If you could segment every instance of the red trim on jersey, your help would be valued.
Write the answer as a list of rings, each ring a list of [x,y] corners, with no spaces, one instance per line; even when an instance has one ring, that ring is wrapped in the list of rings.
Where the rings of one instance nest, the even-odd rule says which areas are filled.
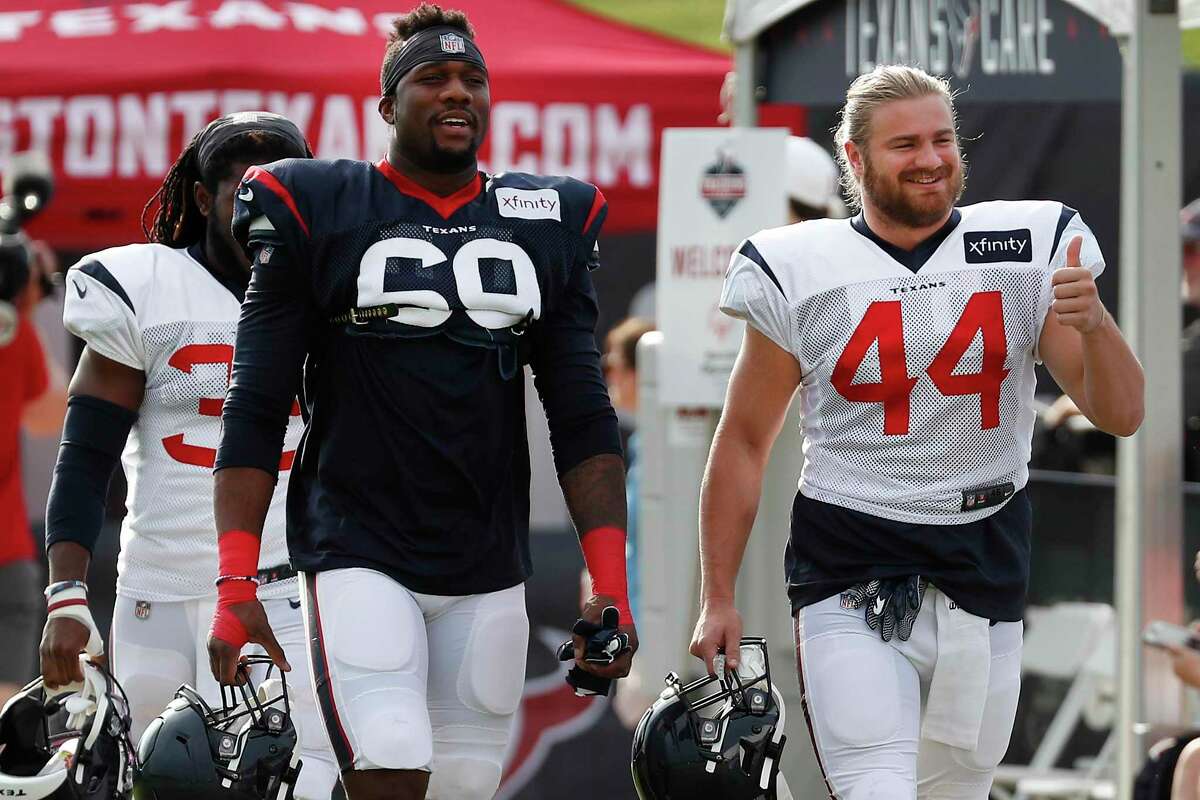
[[[87,599],[72,599],[55,602],[49,605],[46,612],[51,612],[61,608],[77,605],[87,605]]]
[[[419,184],[403,175],[385,158],[375,164],[376,168],[401,192],[425,203],[434,209],[443,219],[447,219],[464,206],[476,198],[482,191],[482,179],[477,171],[472,181],[452,194],[443,197],[435,194]]]
[[[597,217],[600,211],[606,204],[606,200],[603,194],[597,186],[593,202],[584,226],[582,231],[585,235]]]
[[[291,194],[275,176],[258,166],[251,166],[243,177],[243,182],[257,181],[277,196],[293,214],[304,233],[306,237],[310,236],[309,228],[301,215]]]

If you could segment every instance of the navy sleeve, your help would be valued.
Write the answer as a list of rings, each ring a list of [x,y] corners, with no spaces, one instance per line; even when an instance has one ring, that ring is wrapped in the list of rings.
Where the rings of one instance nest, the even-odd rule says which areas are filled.
[[[595,292],[588,269],[575,268],[562,296],[554,309],[535,328],[530,358],[536,387],[547,415],[552,448],[557,472],[561,475],[588,458],[602,454],[622,454],[616,415],[610,401],[600,365],[600,355],[596,346],[594,331],[598,315],[598,307]]]
[[[265,216],[274,228],[278,237],[278,241],[292,250],[294,260],[302,260],[308,251],[308,245],[311,235],[308,218],[312,215],[305,202],[305,195],[295,185],[297,178],[295,174],[297,167],[304,164],[294,158],[262,166],[251,166],[242,178],[235,199],[232,231],[237,241],[250,256],[251,223]]]
[[[215,464],[217,470],[229,467],[253,467],[277,474],[289,417],[307,350],[307,335],[316,317],[311,302],[307,272],[274,233],[262,234],[256,231],[250,234],[248,249],[252,257],[251,277],[239,318],[231,380],[222,415],[222,431]]]
[[[128,435],[137,418],[137,413],[100,398],[84,395],[74,395],[69,399],[60,446],[48,497],[46,511],[46,549],[61,541],[70,541],[81,545],[91,552],[103,525],[109,485],[127,440]]]

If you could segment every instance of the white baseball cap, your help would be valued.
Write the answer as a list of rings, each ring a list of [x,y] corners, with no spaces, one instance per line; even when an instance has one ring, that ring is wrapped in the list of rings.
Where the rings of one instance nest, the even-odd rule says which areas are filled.
[[[822,147],[809,138],[789,136],[787,142],[787,189],[789,198],[811,207],[825,210],[830,216],[841,216],[844,208],[839,191],[839,169],[831,155]]]
[[[1200,241],[1200,198],[1197,198],[1186,205],[1180,212],[1181,228],[1181,233],[1183,240],[1191,242]]]

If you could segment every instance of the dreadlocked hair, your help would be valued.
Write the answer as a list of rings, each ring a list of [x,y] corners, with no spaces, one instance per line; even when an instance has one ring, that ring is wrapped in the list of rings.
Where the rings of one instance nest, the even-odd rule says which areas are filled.
[[[229,177],[233,164],[238,161],[256,164],[267,163],[292,155],[291,146],[278,136],[255,131],[249,131],[231,138],[213,153],[202,173],[198,161],[199,144],[202,132],[195,135],[167,173],[161,186],[144,207],[141,217],[142,230],[148,241],[177,248],[190,246],[204,239],[206,219],[195,202],[194,185],[198,180],[211,192],[216,192],[219,183]]]
[[[475,40],[475,31],[464,12],[452,9],[447,10],[436,4],[424,2],[410,12],[392,20],[392,30],[388,35],[388,43],[380,73],[381,83],[390,66],[398,56],[406,41],[420,31],[439,26],[448,27],[458,30],[468,39]]]

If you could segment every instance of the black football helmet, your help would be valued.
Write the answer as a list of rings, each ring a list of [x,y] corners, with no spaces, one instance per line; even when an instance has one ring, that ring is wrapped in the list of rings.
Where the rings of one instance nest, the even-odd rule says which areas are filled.
[[[0,797],[20,797],[29,800],[126,800],[130,795],[136,767],[133,745],[129,737],[129,706],[123,691],[103,665],[93,664],[87,655],[80,655],[83,683],[49,689],[40,677],[24,687],[5,704],[0,714]]]
[[[239,667],[244,682],[235,687],[222,687],[222,709],[212,709],[191,686],[182,686],[166,709],[149,725],[138,745],[140,769],[133,791],[133,800],[291,800],[301,765],[297,749],[297,734],[292,720],[286,682],[281,672],[273,679],[271,666],[256,690],[249,677],[249,668],[258,664],[272,664],[267,656],[246,656]]]
[[[701,678],[685,685],[674,672],[666,677],[667,688],[644,715],[635,730],[632,749],[632,769],[634,784],[641,800],[679,800],[699,798],[721,798],[725,800],[772,800],[791,796],[785,789],[777,795],[777,784],[784,784],[779,772],[779,760],[786,739],[784,735],[785,711],[782,697],[771,682],[765,638],[745,637],[740,641],[740,664],[735,672]]]

